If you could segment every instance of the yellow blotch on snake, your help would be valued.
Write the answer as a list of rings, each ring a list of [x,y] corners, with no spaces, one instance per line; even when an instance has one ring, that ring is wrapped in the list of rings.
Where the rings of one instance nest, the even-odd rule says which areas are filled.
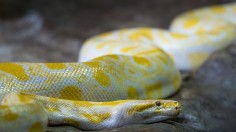
[[[142,28],[144,29],[141,29],[137,31],[136,32],[131,34],[129,37],[132,41],[133,40],[138,41],[136,40],[141,40],[141,38],[148,38],[149,40],[153,40],[152,30],[150,30],[147,28],[148,29]]]
[[[140,52],[135,55],[142,55],[146,54],[146,55],[150,54],[159,53],[157,52],[161,53],[159,52],[163,53],[163,52],[160,48],[157,48],[153,49],[145,51]]]
[[[86,107],[101,106],[117,106],[118,105],[126,102],[130,100],[119,100],[121,101],[117,101],[105,102],[99,102],[93,103],[95,102],[81,101],[76,101],[72,102],[76,105],[74,106],[82,107]]]
[[[49,107],[45,106],[45,109],[50,112],[57,112],[61,110],[57,107]]]
[[[139,57],[135,57],[133,58],[136,63],[141,65],[144,66],[151,67],[151,64],[149,60],[144,58]]]
[[[128,69],[128,72],[131,74],[135,74],[136,72],[132,69]]]
[[[98,124],[104,121],[110,117],[111,117],[112,114],[108,112],[108,113],[95,114],[83,113],[82,116],[83,116],[89,120],[91,122],[95,124]]]
[[[41,123],[39,122],[37,122],[35,123],[31,126],[29,131],[32,132],[43,132],[43,127]]]
[[[108,87],[110,86],[110,77],[109,79],[108,75],[106,75],[103,71],[99,70],[97,71],[95,71],[97,72],[93,74],[94,79],[100,84],[103,86]]]
[[[158,56],[158,60],[159,58],[163,63],[168,64],[168,60],[164,57],[162,56]]]
[[[100,67],[102,66],[101,63],[98,62],[94,63],[88,63],[90,62],[86,63],[86,65],[93,69],[93,74],[92,74],[94,79],[100,84],[103,86],[108,87],[110,86],[110,78],[101,70],[103,69],[98,69],[100,70],[96,69],[95,70],[92,68],[96,67]],[[103,57],[98,57],[100,58],[96,58],[95,60],[99,60],[105,58]],[[112,56],[115,58],[116,58],[116,56]],[[111,55],[110,57],[112,57]]]
[[[104,42],[97,45],[96,48],[97,49],[101,49],[108,44],[114,42],[111,40]]]
[[[160,98],[162,97],[162,83],[161,82],[156,84],[151,85],[147,85],[145,88],[147,99]]]
[[[65,124],[77,126],[78,127],[80,125],[79,122],[71,118],[65,118],[64,121]]]
[[[109,58],[116,59],[114,60],[119,60],[119,56],[117,55],[109,55]]]
[[[30,78],[29,77],[26,73],[22,65],[14,63],[2,63],[0,66],[0,70],[4,72],[6,72],[16,77],[21,81],[26,81]]]
[[[105,102],[101,102],[98,104],[96,105],[101,106],[116,106],[127,102],[130,100],[119,100],[119,101]]]
[[[1,118],[7,121],[14,121],[18,119],[19,115],[18,114],[13,112],[8,108],[6,108],[6,112],[4,114]]]
[[[66,68],[66,65],[62,63],[47,63],[45,64],[47,68],[48,67],[50,69],[57,70],[61,70]]]
[[[139,94],[138,90],[133,87],[130,86],[128,89],[128,98],[131,99],[139,99]]]
[[[185,39],[189,36],[183,34],[173,33],[169,35],[172,35],[170,36],[176,39]]]
[[[135,105],[135,106],[128,109],[127,111],[128,115],[132,115],[137,112],[142,112],[142,111],[152,107],[156,105],[153,103],[149,103],[151,104],[145,104]]]
[[[196,18],[192,19],[185,20],[187,21],[184,23],[184,27],[188,29],[193,27],[197,25],[198,24],[200,20]]]
[[[60,92],[60,98],[64,99],[75,100],[80,100],[82,93],[82,92],[79,87],[75,86],[67,86],[63,88]]]
[[[18,96],[19,101],[22,103],[27,103],[32,102],[32,99],[29,98],[24,96]]]
[[[224,7],[216,6],[214,8],[213,6],[210,10],[215,13],[224,13],[226,11]]]
[[[49,97],[48,101],[51,102],[59,102],[59,99],[57,98],[51,98]]]
[[[120,50],[125,53],[130,51],[136,48],[137,47],[132,46],[134,47],[126,47],[122,49]]]
[[[158,38],[165,43],[169,43],[169,41],[166,37],[164,33],[166,32],[158,32]]]

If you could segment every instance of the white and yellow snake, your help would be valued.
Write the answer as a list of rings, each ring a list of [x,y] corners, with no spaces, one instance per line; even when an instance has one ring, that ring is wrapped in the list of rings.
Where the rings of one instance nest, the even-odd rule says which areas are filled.
[[[169,31],[152,28],[139,28],[125,29],[107,33],[89,39],[84,45],[80,54],[81,63],[0,63],[0,100],[2,100],[0,107],[0,131],[45,131],[48,124],[53,125],[70,125],[85,130],[96,130],[117,127],[124,125],[139,123],[148,123],[155,122],[177,116],[180,111],[180,105],[178,102],[169,100],[155,100],[167,97],[177,91],[181,83],[180,70],[188,71],[197,69],[205,62],[211,53],[225,47],[235,40],[236,34],[236,3],[222,5],[202,8],[185,13],[177,17],[173,22]]]

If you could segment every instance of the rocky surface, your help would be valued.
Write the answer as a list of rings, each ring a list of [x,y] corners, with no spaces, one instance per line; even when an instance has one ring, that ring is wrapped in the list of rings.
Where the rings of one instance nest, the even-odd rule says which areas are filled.
[[[17,19],[12,19],[4,17],[0,21],[0,61],[41,62],[70,62],[77,61],[78,51],[83,41],[89,37],[102,32],[121,28],[147,26],[162,28],[167,28],[174,16],[182,12],[198,7],[229,2],[234,0],[202,0],[194,1],[184,0],[180,1],[170,0],[161,1],[155,0],[148,0],[144,1],[138,0],[98,0],[94,1],[82,0],[59,0],[55,2],[44,0],[32,0],[27,10],[32,10],[37,13],[28,19],[20,19],[17,12]],[[192,78],[184,82],[179,92],[171,98],[182,102],[182,112],[178,118],[169,120],[159,123],[140,125],[131,125],[106,131],[231,131],[235,130],[236,114],[236,61],[236,45],[232,45],[227,48],[214,54],[202,67],[193,73]],[[79,131],[78,129],[66,126],[58,126],[54,127],[49,127],[47,131]],[[15,33],[22,29],[18,27],[24,27],[25,34],[20,36]],[[34,23],[35,19],[44,23],[39,30],[39,23]],[[4,29],[2,25],[9,25],[4,27],[12,27],[8,30]]]

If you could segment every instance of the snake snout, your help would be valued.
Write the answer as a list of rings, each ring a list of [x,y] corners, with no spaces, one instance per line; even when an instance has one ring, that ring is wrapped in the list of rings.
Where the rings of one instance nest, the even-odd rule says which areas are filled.
[[[164,100],[159,102],[161,102],[160,108],[159,110],[161,115],[172,116],[176,116],[180,113],[181,109],[181,104],[179,102],[171,100]]]

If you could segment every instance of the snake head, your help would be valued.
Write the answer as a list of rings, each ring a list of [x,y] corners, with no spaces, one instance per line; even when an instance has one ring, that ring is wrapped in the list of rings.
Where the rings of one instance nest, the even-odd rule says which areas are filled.
[[[178,116],[181,110],[181,106],[179,102],[170,100],[134,100],[136,101],[131,101],[126,104],[126,110],[128,121],[129,119],[129,124],[140,123],[149,123],[156,122],[171,118]]]

